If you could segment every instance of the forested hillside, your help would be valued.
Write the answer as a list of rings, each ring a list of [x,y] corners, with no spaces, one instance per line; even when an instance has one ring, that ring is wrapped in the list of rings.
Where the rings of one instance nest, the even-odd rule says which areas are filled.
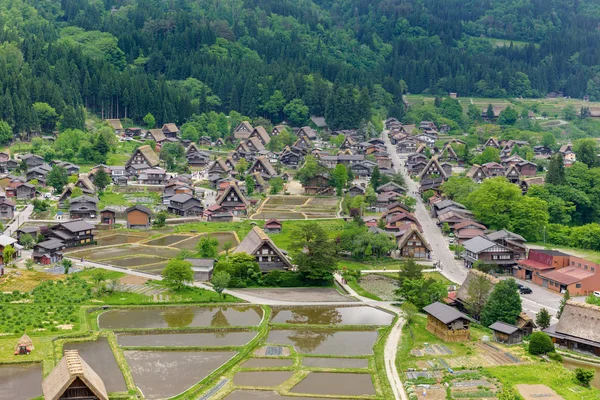
[[[251,117],[262,116],[277,122],[284,118],[304,119],[308,114],[325,115],[332,127],[355,127],[373,114],[402,116],[402,93],[406,91],[497,97],[515,96],[536,97],[555,90],[577,98],[586,94],[600,100],[600,6],[597,0],[159,0],[0,0],[0,118],[8,122],[16,133],[32,130],[41,124],[33,103],[48,103],[60,114],[81,115],[81,106],[104,117],[128,117],[138,122],[150,111],[159,123],[170,121],[181,123],[195,113],[236,110]]]

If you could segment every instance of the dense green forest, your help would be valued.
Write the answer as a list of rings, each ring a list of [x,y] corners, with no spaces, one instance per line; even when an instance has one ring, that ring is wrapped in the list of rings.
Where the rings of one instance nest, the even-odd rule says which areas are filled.
[[[0,119],[7,121],[15,133],[37,129],[44,124],[33,103],[48,103],[59,114],[80,115],[82,106],[104,117],[141,119],[150,111],[159,124],[170,120],[181,124],[194,114],[235,110],[251,117],[262,116],[276,122],[291,117],[300,121],[310,115],[325,115],[333,128],[357,127],[361,120],[388,115],[403,116],[402,93],[447,93],[491,97],[521,96],[534,98],[555,90],[574,97],[589,95],[600,100],[600,5],[594,0],[167,0],[0,0]]]

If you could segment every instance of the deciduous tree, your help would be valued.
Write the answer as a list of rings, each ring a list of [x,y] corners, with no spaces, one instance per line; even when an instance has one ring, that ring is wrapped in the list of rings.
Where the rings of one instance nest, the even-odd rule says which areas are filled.
[[[194,274],[191,263],[183,260],[171,259],[167,264],[162,273],[164,281],[171,287],[175,290],[179,290],[185,287],[186,283],[192,282],[194,279]]]
[[[515,324],[518,317],[522,310],[521,300],[515,280],[511,279],[503,280],[496,284],[483,309],[481,315],[481,321],[483,325],[488,326],[498,321],[504,322],[510,324]]]

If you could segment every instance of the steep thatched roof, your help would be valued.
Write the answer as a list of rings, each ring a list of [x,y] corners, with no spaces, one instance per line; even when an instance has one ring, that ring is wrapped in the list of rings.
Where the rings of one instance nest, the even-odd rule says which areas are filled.
[[[64,356],[58,364],[42,382],[42,388],[45,400],[58,400],[64,393],[69,386],[78,378],[101,400],[108,400],[108,393],[102,380],[96,372],[81,358],[76,350],[66,350]]]
[[[600,343],[600,306],[577,302],[573,300],[568,300],[565,306],[555,330],[557,333]]]
[[[248,254],[253,255],[265,244],[268,244],[271,248],[281,259],[287,266],[288,268],[292,267],[291,263],[285,254],[275,245],[271,239],[261,228],[254,226],[253,228],[233,251],[235,253],[239,253],[243,252]]]
[[[457,293],[456,299],[464,303],[469,303],[469,293],[468,295],[469,286],[474,279],[479,276],[483,276],[487,278],[491,282],[495,285],[495,284],[499,283],[499,279],[475,269],[471,269],[468,274],[465,280],[460,287]]]
[[[132,161],[138,153],[142,155],[146,161],[149,167],[158,166],[160,161],[158,157],[152,148],[148,145],[143,145],[136,149],[132,155],[126,166],[130,165]]]
[[[30,351],[35,349],[35,348],[31,339],[27,334],[23,334],[19,339],[15,347],[15,351],[19,348],[24,346]]]

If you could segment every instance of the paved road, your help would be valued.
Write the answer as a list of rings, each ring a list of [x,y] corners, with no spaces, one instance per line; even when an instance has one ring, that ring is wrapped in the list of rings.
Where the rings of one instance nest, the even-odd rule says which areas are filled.
[[[415,211],[415,215],[423,228],[423,233],[426,239],[432,248],[433,258],[441,261],[443,269],[441,272],[447,278],[456,283],[462,283],[466,277],[468,270],[464,267],[459,265],[454,258],[453,254],[449,249],[446,241],[440,230],[432,219],[420,196],[414,196],[417,202]],[[384,130],[382,136],[393,162],[396,171],[401,173],[404,177],[409,194],[418,193],[419,188],[417,183],[412,180],[408,174],[403,163],[396,151],[395,146],[391,144],[388,135],[388,131]]]
[[[19,229],[20,226],[28,220],[33,212],[33,205],[29,203],[22,211],[18,212],[13,221],[5,230],[4,233],[5,235],[10,236]]]
[[[468,272],[467,268],[461,265],[460,261],[455,260],[452,252],[449,250],[448,245],[440,229],[437,227],[418,194],[416,197],[417,202],[415,214],[422,226],[425,238],[432,247],[433,258],[441,260],[443,267],[442,274],[450,280],[458,284],[462,284],[465,279]],[[533,290],[533,293],[528,295],[522,295],[523,310],[533,317],[541,308],[545,308],[553,315],[557,312],[561,297],[555,293],[543,288],[528,282],[517,280],[517,282],[529,287]],[[402,173],[405,179],[407,188],[410,193],[418,193],[418,184],[411,179],[406,170],[402,160],[391,143],[388,136],[388,131],[384,131],[382,135],[396,170]]]

